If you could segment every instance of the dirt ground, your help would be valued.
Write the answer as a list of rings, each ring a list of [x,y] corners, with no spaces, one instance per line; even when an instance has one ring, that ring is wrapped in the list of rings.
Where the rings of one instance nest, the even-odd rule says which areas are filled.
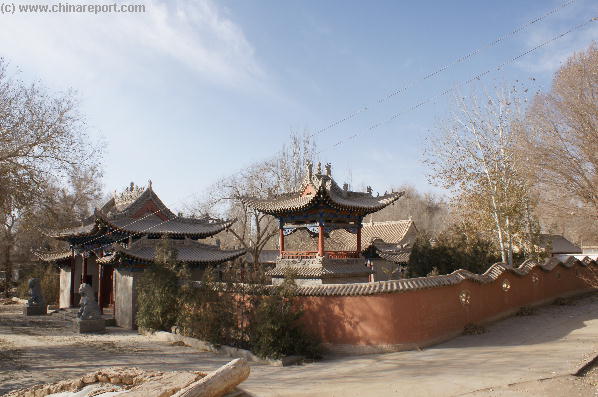
[[[532,315],[512,317],[489,326],[484,334],[462,336],[448,342],[423,350],[363,356],[328,358],[318,362],[285,368],[254,364],[249,379],[240,386],[250,396],[470,396],[481,397],[548,396],[598,396],[598,369],[590,369],[582,376],[571,375],[598,354],[598,294],[577,300],[570,305],[551,305],[540,308]],[[79,376],[106,366],[124,366],[163,371],[173,370],[211,371],[228,362],[230,358],[154,340],[131,331],[110,327],[105,335],[79,335],[72,332],[69,323],[57,316],[23,317],[19,305],[0,306],[0,394],[22,387]]]

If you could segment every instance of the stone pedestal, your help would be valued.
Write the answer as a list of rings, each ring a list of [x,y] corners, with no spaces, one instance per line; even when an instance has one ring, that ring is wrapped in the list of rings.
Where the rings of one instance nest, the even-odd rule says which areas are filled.
[[[31,305],[31,306],[26,305],[23,309],[23,315],[28,316],[43,315],[47,315],[46,306],[35,305]]]
[[[106,329],[105,320],[101,318],[100,319],[88,320],[75,319],[73,322],[73,327],[75,332],[80,333],[105,333]]]

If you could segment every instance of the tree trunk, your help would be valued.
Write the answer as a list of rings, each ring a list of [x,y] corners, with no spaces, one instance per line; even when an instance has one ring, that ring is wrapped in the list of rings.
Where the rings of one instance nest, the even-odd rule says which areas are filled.
[[[176,393],[173,397],[219,397],[229,392],[246,379],[247,379],[250,373],[250,368],[247,362],[244,358],[237,358],[201,379],[184,388]]]
[[[510,223],[508,215],[506,218],[506,228],[507,240],[508,248],[507,246],[508,252],[508,262],[507,262],[509,266],[513,266],[513,249],[512,238],[512,234],[510,230]]]
[[[492,214],[495,222],[498,242],[499,242],[499,247],[501,254],[501,259],[503,263],[507,263],[507,259],[505,249],[504,242],[502,234],[502,229],[500,225],[500,220],[498,214],[498,210],[496,200],[494,196],[492,196],[493,214]]]
[[[4,290],[6,298],[10,297],[10,291],[12,283],[12,275],[13,269],[11,259],[11,255],[12,243],[10,237],[6,235],[5,241],[3,245],[3,258],[4,266],[3,266],[5,274],[4,283]]]

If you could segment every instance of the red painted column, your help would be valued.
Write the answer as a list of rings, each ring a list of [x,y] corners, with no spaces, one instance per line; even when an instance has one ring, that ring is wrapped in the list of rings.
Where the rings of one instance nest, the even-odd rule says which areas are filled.
[[[325,249],[324,244],[324,226],[320,224],[319,226],[318,245],[318,256],[324,256]]]
[[[281,227],[279,230],[279,245],[280,255],[282,256],[283,253],[285,249],[284,242],[284,231]]]
[[[96,262],[98,270],[98,301],[101,314],[103,314],[103,308],[106,304],[105,283],[106,283],[105,276],[105,271],[106,269],[104,265],[97,264],[97,260]],[[102,258],[104,255],[104,251],[100,250],[97,255],[97,258]]]
[[[82,266],[81,283],[85,283],[86,282],[87,270],[87,257],[84,252],[83,256],[82,260],[83,260]]]
[[[98,265],[98,281],[99,279],[98,288],[98,301],[99,305],[100,313],[103,314],[104,300],[104,295],[103,291],[104,287],[104,266],[102,265]]]

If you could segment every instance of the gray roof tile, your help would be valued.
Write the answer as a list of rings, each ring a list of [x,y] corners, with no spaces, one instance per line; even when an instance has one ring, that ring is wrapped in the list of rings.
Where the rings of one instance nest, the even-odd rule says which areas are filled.
[[[177,251],[177,261],[189,264],[216,264],[231,260],[245,254],[245,250],[221,250],[215,246],[200,243],[189,239],[183,240],[172,240],[174,247]],[[156,254],[156,248],[160,242],[160,239],[152,239],[142,238],[126,248],[118,244],[113,244],[114,253],[98,260],[99,263],[117,263],[120,258],[124,258],[136,261],[149,263],[153,262]]]
[[[368,295],[382,293],[402,292],[458,284],[464,281],[469,280],[485,284],[495,281],[504,273],[511,273],[521,277],[526,277],[534,268],[538,268],[546,272],[550,272],[558,266],[569,268],[576,266],[598,266],[598,262],[586,256],[580,260],[570,256],[564,263],[551,257],[543,264],[539,264],[533,261],[527,261],[517,268],[512,267],[499,263],[493,265],[483,274],[477,274],[461,269],[447,275],[443,275],[390,281],[382,281],[370,283],[351,283],[349,288],[347,284],[327,284],[315,286],[298,287],[298,295],[307,296],[335,296]]]
[[[325,203],[334,208],[345,210],[349,210],[354,213],[363,215],[378,211],[391,204],[402,196],[404,192],[391,193],[376,197],[369,193],[346,191],[340,188],[330,175],[314,174],[310,177],[307,175],[301,187],[297,192],[287,193],[264,199],[260,198],[245,197],[241,199],[245,204],[259,211],[272,215],[280,215],[285,213],[302,211],[309,208],[317,203]],[[315,194],[303,195],[303,193],[309,185],[315,192]]]

